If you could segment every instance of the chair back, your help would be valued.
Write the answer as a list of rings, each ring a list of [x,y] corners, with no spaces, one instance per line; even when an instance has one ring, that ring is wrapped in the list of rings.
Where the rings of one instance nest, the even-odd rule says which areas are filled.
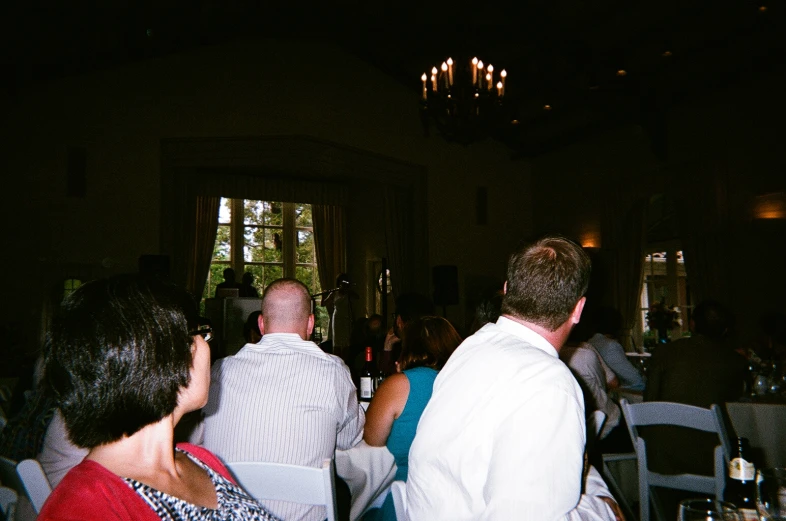
[[[317,468],[285,464],[261,462],[240,462],[230,463],[226,465],[241,487],[257,500],[272,500],[325,506],[328,521],[335,521],[337,517],[334,473],[331,459],[325,459],[321,468]]]
[[[651,492],[650,487],[662,487],[714,495],[718,500],[722,500],[725,483],[726,467],[730,454],[730,446],[720,408],[714,403],[710,409],[670,402],[648,402],[632,404],[623,398],[620,403],[637,457],[639,478],[640,521],[649,521]],[[691,474],[667,475],[648,470],[646,444],[638,432],[640,426],[666,425],[683,427],[718,434],[719,443],[714,452],[714,476]]]
[[[397,480],[392,482],[391,486],[391,490],[395,511],[397,521],[409,521],[406,505],[406,481]]]
[[[4,486],[0,486],[0,519],[7,521],[13,521],[15,518],[15,513],[18,496],[16,492],[12,489]]]
[[[25,493],[30,501],[36,513],[39,513],[48,497],[52,493],[52,488],[39,462],[34,459],[27,459],[20,462],[16,468],[17,473],[23,484]]]

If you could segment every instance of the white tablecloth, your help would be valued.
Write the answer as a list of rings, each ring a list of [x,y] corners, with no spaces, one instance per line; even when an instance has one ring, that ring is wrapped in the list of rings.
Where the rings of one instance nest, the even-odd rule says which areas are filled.
[[[760,466],[769,467],[786,467],[786,405],[777,404],[731,402],[726,404],[728,414],[737,436],[749,438],[750,445],[754,452],[754,458],[758,455],[761,460],[757,462]]]
[[[378,499],[382,500],[387,493],[397,470],[393,456],[386,447],[372,447],[362,441],[356,446],[346,451],[336,451],[335,459],[337,474],[348,484],[352,497],[350,516],[350,521],[357,521],[368,507]]]

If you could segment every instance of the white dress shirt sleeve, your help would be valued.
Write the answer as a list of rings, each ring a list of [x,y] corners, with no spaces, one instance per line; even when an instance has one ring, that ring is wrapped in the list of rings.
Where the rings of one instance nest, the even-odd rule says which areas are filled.
[[[579,504],[576,507],[566,518],[569,521],[615,521],[616,517],[608,504],[600,498],[603,497],[613,498],[604,481],[598,472],[594,467],[591,467],[585,482],[585,492],[581,497]]]

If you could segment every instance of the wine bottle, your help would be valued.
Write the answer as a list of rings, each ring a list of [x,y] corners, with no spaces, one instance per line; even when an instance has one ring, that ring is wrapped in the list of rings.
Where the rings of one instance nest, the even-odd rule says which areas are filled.
[[[372,347],[366,347],[365,362],[363,370],[360,376],[360,396],[359,394],[360,401],[369,402],[373,396],[375,373],[372,358]]]
[[[748,439],[743,437],[738,437],[733,447],[732,454],[728,467],[728,479],[724,497],[726,501],[733,503],[746,521],[750,519],[757,520],[755,500],[755,467],[750,457],[750,449]]]

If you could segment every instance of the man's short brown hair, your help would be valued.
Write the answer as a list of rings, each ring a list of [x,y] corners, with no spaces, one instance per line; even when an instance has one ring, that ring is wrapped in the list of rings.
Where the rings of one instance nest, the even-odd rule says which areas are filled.
[[[589,283],[591,268],[590,259],[580,246],[569,239],[559,236],[546,236],[531,244],[524,246],[510,257],[507,270],[507,290],[502,302],[502,313],[516,317],[553,331],[568,320],[578,301],[586,293]]]

